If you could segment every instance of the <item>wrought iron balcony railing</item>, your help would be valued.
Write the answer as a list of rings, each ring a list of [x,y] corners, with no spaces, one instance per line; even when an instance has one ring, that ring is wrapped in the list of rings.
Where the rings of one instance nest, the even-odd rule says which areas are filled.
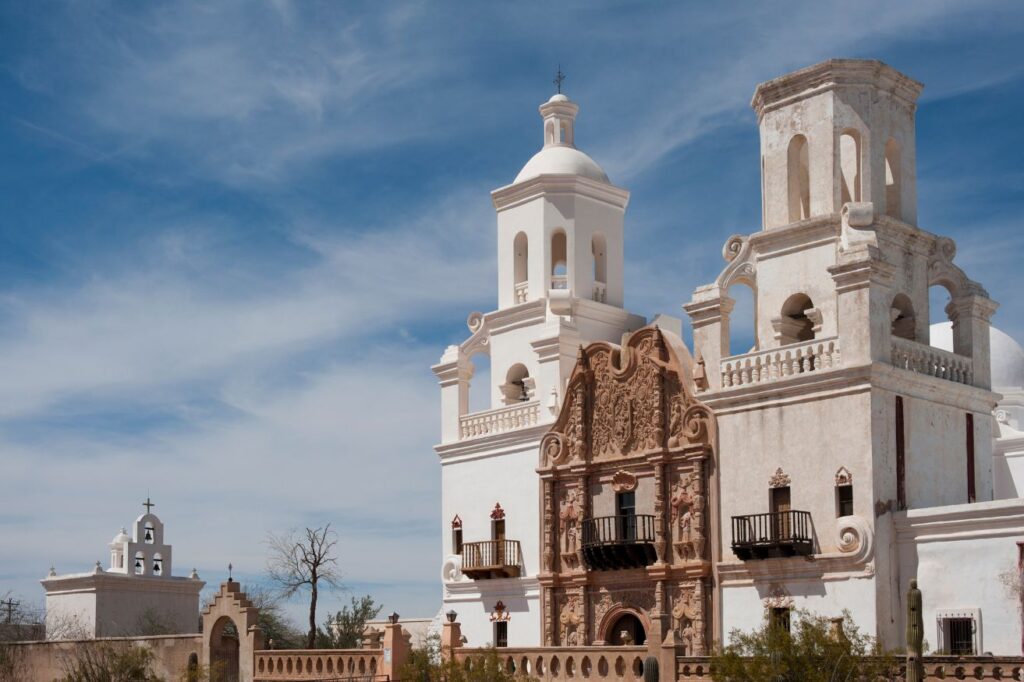
[[[584,561],[591,570],[611,570],[641,567],[653,563],[656,557],[654,546],[654,517],[650,515],[631,515],[585,518],[582,528],[582,540],[581,544]]]
[[[464,543],[462,551],[462,572],[468,577],[475,579],[481,579],[511,577],[518,577],[520,573],[521,554],[519,541],[511,540],[491,540],[482,542]]]
[[[735,555],[742,560],[792,556],[800,555],[805,556],[813,553],[813,528],[809,511],[784,511],[732,517],[732,548]]]

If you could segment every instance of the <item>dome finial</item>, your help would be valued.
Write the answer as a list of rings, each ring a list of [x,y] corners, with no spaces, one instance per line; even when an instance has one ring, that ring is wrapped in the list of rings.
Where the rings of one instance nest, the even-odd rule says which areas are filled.
[[[556,85],[558,95],[562,93],[562,84],[566,78],[565,74],[561,71],[559,63],[557,70],[556,76],[552,83]]]

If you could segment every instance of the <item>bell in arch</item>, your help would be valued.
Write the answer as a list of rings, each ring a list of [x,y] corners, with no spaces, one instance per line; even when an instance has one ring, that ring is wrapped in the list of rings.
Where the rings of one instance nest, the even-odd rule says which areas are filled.
[[[153,537],[153,531],[151,527],[146,527],[144,537],[145,542],[152,542],[154,538]]]
[[[134,567],[137,573],[141,573],[144,567],[141,558],[137,558],[135,561]]]
[[[154,574],[159,575],[161,572],[161,560],[157,559],[153,561],[153,570]]]

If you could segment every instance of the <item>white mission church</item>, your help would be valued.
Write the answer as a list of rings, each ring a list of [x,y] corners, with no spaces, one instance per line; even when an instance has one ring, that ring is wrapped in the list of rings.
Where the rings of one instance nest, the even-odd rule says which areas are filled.
[[[956,265],[954,241],[917,227],[914,112],[922,85],[878,61],[831,60],[761,84],[752,97],[761,135],[762,227],[726,241],[722,273],[684,302],[694,345],[681,341],[681,321],[664,316],[649,320],[623,309],[624,216],[630,195],[574,144],[577,105],[560,93],[540,106],[544,144],[509,185],[491,192],[497,213],[498,297],[495,311],[469,314],[467,341],[447,348],[433,370],[440,381],[442,482],[444,609],[456,611],[469,646],[569,646],[671,640],[698,656],[734,629],[754,630],[766,616],[785,622],[793,608],[838,617],[846,609],[858,626],[897,648],[902,642],[905,591],[914,577],[924,593],[926,636],[935,652],[1022,654],[1020,586],[1024,522],[1024,350],[988,323],[998,305]],[[737,285],[754,290],[755,348],[729,348],[732,293]],[[490,410],[470,413],[468,398],[475,354],[490,355]],[[948,289],[947,324],[929,327],[929,289]]]

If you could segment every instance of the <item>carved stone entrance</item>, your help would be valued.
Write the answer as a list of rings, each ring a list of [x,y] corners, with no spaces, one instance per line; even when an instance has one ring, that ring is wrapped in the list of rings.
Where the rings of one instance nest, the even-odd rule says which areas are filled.
[[[202,613],[203,631],[203,666],[219,675],[218,679],[230,682],[253,680],[254,652],[263,648],[263,634],[258,625],[258,609],[248,600],[239,583],[230,580],[220,585],[220,590]]]
[[[694,376],[703,372],[677,336],[649,326],[630,335],[620,347],[601,341],[580,349],[557,420],[541,441],[542,519],[542,569],[540,575],[545,646],[645,643],[670,665],[680,645],[689,655],[703,655],[714,631],[714,596],[710,581],[717,524],[714,500],[717,491],[715,418],[710,409],[695,398]]]

